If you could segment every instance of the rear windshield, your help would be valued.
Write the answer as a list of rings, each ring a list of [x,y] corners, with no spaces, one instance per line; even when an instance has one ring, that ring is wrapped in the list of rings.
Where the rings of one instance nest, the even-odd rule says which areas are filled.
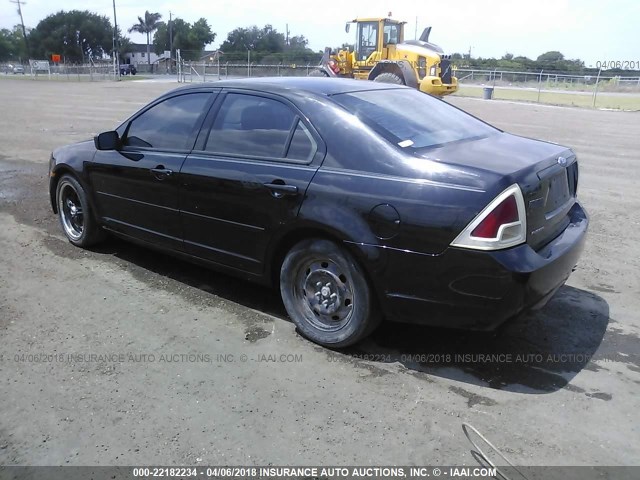
[[[500,132],[498,130],[453,107],[445,102],[415,90],[402,88],[398,89],[362,91],[333,95],[333,99],[387,139],[403,148],[420,148],[433,147],[457,141],[481,138]]]

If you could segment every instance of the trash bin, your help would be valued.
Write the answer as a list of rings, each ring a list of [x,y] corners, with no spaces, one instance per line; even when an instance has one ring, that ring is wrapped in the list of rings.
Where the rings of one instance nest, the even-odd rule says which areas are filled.
[[[493,87],[484,87],[483,90],[483,99],[488,100],[492,99],[493,95],[494,89]]]

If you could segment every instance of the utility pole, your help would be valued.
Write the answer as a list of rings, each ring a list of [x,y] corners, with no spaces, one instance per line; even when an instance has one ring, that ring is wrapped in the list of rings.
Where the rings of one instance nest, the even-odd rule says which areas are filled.
[[[118,49],[119,51],[118,28],[117,24],[116,7],[115,0],[113,0],[114,20],[114,53],[116,70],[115,73],[115,77],[119,82],[120,78],[119,57]]]
[[[289,35],[290,33],[289,28],[287,23],[286,25],[286,45],[288,48],[289,44]]]
[[[21,24],[22,28],[23,36],[27,53],[27,56],[30,57],[30,51],[24,22],[23,15],[21,9],[21,5],[27,3],[20,0],[8,0],[11,2],[9,3],[17,4],[18,8],[18,12],[21,20]]]
[[[170,58],[169,60],[170,64],[170,68],[172,68],[171,62],[173,57],[173,34],[172,29],[173,31],[172,20],[172,13],[170,10],[169,30],[169,36],[170,54]]]
[[[416,40],[418,39],[417,35],[418,29],[418,16],[416,16],[415,25],[415,35],[414,39]]]

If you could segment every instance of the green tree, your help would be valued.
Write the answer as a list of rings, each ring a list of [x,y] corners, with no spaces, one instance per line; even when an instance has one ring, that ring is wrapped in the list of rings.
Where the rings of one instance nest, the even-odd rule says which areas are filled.
[[[128,37],[119,37],[119,46],[118,50],[119,58],[120,63],[124,63],[126,54],[133,52],[133,45],[131,41]]]
[[[536,68],[542,70],[546,70],[568,72],[582,71],[584,68],[584,61],[577,59],[566,59],[564,55],[558,51],[549,51],[539,56],[536,61]]]
[[[0,29],[0,61],[10,60],[13,54],[13,45],[11,39],[11,31],[7,29]]]
[[[549,51],[538,56],[536,61],[542,64],[551,64],[559,62],[564,60],[564,56],[561,52],[557,51]]]
[[[112,50],[113,34],[113,29],[109,19],[105,16],[101,16],[88,11],[73,10],[68,12],[63,11],[50,15],[41,21],[28,35],[32,53],[35,58],[48,58],[54,53],[63,55],[66,62],[84,62],[92,58],[97,58]]]
[[[288,47],[292,50],[306,50],[309,42],[308,41],[304,35],[298,35],[290,38]]]
[[[160,13],[151,13],[147,10],[144,15],[144,18],[138,17],[139,22],[135,24],[129,29],[129,33],[136,32],[146,34],[147,46],[147,57],[148,65],[150,65],[150,35],[159,27],[162,16]]]
[[[25,41],[23,35],[21,25],[17,25],[10,29],[0,29],[0,61],[10,61],[16,63],[20,63],[24,61],[28,58]]]
[[[173,48],[180,49],[182,58],[189,60],[195,60],[199,59],[204,48],[208,44],[212,43],[215,39],[216,33],[212,32],[210,27],[206,19],[202,18],[191,24],[179,18],[175,18],[172,22]],[[160,22],[154,36],[153,42],[154,46],[154,50],[158,55],[170,49],[169,34],[168,25],[164,22]]]
[[[251,50],[251,57],[252,61],[269,63],[280,62],[318,61],[319,55],[307,47],[309,41],[302,35],[293,36],[289,40],[289,45],[286,44],[285,36],[270,25],[266,25],[261,28],[254,26],[237,28],[230,32],[220,48],[225,54],[225,58],[230,61],[236,61],[246,58],[248,50]]]
[[[247,50],[251,50],[256,52],[256,60],[268,54],[279,53],[283,52],[285,48],[285,38],[283,34],[278,32],[270,25],[266,25],[262,28],[254,26],[246,28],[240,27],[235,29],[228,34],[227,38],[222,44],[220,48],[225,54],[239,53],[242,52],[246,54]]]
[[[537,67],[536,62],[532,60],[525,56],[517,56],[513,58],[514,59],[512,60],[518,64],[518,68],[522,70],[526,70],[537,69]]]
[[[216,33],[213,33],[205,18],[201,18],[192,25],[188,35],[188,43],[191,49],[202,51],[206,45],[212,43],[216,37]]]

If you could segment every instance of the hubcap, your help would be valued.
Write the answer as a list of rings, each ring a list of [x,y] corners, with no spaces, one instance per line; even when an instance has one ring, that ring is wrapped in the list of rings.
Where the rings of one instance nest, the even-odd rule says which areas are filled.
[[[62,186],[59,197],[59,212],[65,232],[71,239],[78,240],[82,235],[84,227],[84,217],[81,203],[77,193],[73,187],[67,183]]]
[[[299,299],[302,303],[307,314],[307,319],[318,328],[325,330],[337,330],[343,327],[348,321],[353,308],[354,295],[351,280],[348,272],[335,262],[329,259],[322,259],[309,262],[299,272],[297,281],[300,291]]]

